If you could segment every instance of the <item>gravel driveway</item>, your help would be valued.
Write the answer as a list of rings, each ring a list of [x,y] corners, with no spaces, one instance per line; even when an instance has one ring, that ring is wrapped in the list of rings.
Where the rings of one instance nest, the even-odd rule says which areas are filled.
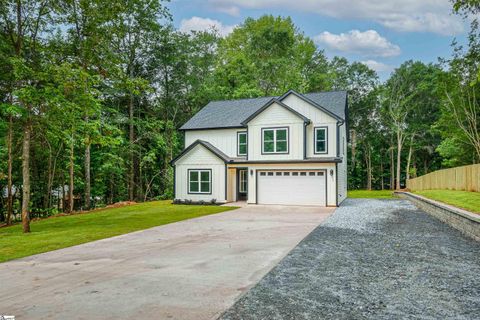
[[[223,319],[428,319],[480,319],[480,244],[465,237],[457,231],[422,212],[406,200],[386,200],[348,199],[325,223],[318,227],[253,288],[223,315]]]

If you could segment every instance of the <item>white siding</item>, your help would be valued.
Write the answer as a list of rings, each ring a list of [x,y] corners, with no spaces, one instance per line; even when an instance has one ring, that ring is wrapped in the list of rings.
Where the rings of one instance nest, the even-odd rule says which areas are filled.
[[[196,201],[202,200],[209,201],[214,198],[219,202],[226,202],[225,185],[225,163],[210,151],[201,145],[197,145],[175,163],[175,198],[180,199],[190,199]],[[212,182],[211,188],[212,190],[211,194],[188,194],[188,169],[210,169]]]
[[[292,112],[277,104],[273,102],[273,104],[248,123],[248,160],[296,160],[303,159],[303,133],[304,121]],[[269,128],[272,127],[288,127],[289,131],[288,148],[289,154],[262,154],[262,128]]]
[[[337,155],[336,144],[337,132],[336,130],[337,120],[329,115],[294,95],[295,94],[291,94],[282,100],[282,102],[311,120],[311,124],[307,128],[306,137],[307,153],[307,157],[334,157]],[[314,154],[314,127],[328,127],[328,153],[324,154]]]
[[[255,204],[257,200],[256,197],[256,186],[257,188],[256,178],[257,170],[282,169],[288,170],[303,169],[322,170],[326,170],[327,188],[327,206],[336,206],[336,195],[337,190],[336,183],[336,175],[335,173],[336,167],[334,163],[317,163],[319,164],[306,163],[292,164],[285,163],[281,164],[249,164],[248,167],[249,171],[248,180],[248,196],[247,203]],[[245,167],[245,165],[237,165],[237,166],[241,167]],[[334,170],[331,172],[334,174],[330,174],[330,170]],[[234,165],[229,165],[231,167],[236,166]]]
[[[339,204],[346,199],[347,195],[347,151],[346,132],[346,128],[345,124],[340,126],[339,130],[340,134],[340,155],[342,158],[342,162],[337,164],[338,174],[338,202]]]
[[[202,140],[207,141],[227,155],[231,157],[237,157],[237,132],[246,131],[246,128],[238,128],[236,129],[225,129],[203,130],[190,130],[185,132],[185,148],[186,148],[197,140],[199,139]]]

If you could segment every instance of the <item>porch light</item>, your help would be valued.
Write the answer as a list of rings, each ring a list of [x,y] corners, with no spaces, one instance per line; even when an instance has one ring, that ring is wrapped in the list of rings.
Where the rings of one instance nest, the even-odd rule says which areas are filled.
[[[253,169],[250,170],[250,175],[253,176]]]
[[[330,169],[330,174],[333,178],[334,172],[334,170],[332,169]]]

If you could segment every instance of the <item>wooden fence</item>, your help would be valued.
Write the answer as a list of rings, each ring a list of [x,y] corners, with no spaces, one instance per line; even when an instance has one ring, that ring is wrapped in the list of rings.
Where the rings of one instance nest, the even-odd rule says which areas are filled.
[[[413,191],[417,191],[435,189],[440,189],[459,190],[480,192],[480,164],[473,165],[470,165],[447,169],[440,170],[415,178],[407,180],[407,188]]]

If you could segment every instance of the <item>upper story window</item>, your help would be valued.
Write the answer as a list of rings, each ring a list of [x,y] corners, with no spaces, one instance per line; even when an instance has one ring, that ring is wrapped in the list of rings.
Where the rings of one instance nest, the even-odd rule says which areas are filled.
[[[237,135],[237,155],[242,156],[248,155],[247,154],[247,132],[238,132]]]
[[[318,154],[323,154],[328,153],[328,144],[327,140],[328,136],[328,128],[326,127],[317,127],[314,132],[314,136],[315,142],[314,140],[315,153]]]
[[[211,194],[211,169],[205,169],[203,170],[188,170],[188,193]]]
[[[262,129],[262,153],[266,154],[279,153],[284,154],[288,153],[288,128],[266,128]]]

